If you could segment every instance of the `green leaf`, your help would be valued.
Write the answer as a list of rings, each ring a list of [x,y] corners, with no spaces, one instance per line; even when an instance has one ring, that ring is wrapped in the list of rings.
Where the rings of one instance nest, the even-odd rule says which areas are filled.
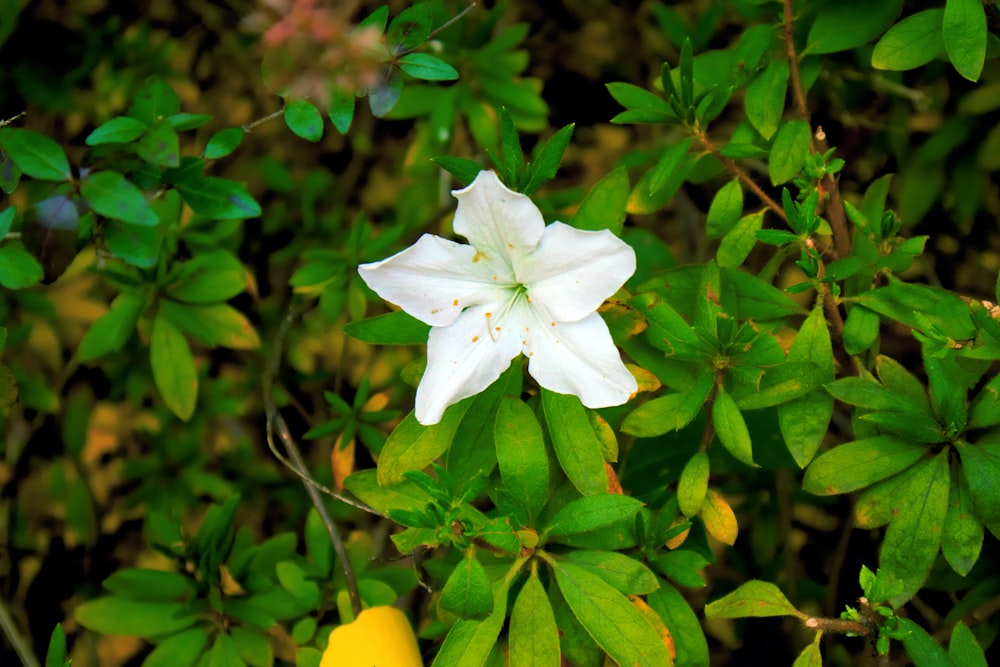
[[[160,311],[174,325],[185,333],[196,338],[207,345],[226,347],[232,349],[257,349],[260,345],[260,339],[253,326],[242,313],[225,303],[202,304],[181,304],[164,298],[160,303]]]
[[[598,576],[579,566],[565,562],[551,563],[559,589],[573,613],[594,640],[613,660],[622,665],[670,665],[672,660],[657,630],[627,598]]]
[[[732,397],[726,391],[724,386],[720,384],[717,391],[712,412],[713,423],[718,439],[729,452],[738,460],[747,465],[756,467],[752,455],[752,445],[749,433],[743,416]]]
[[[577,549],[566,554],[562,559],[579,566],[602,578],[619,592],[626,595],[646,595],[658,589],[660,585],[657,577],[646,565],[627,555],[611,551]]]
[[[888,390],[878,383],[873,381],[856,377],[846,377],[824,385],[825,389],[837,399],[848,404],[870,410],[880,410],[904,412],[911,412],[919,415],[923,410],[924,405],[905,396]]]
[[[979,0],[946,0],[942,23],[942,37],[947,54],[958,73],[970,81],[977,81],[982,71],[987,51],[987,23],[983,3]]]
[[[337,89],[330,91],[330,97],[328,109],[328,115],[335,128],[343,135],[347,133],[352,123],[356,105],[356,98],[354,94]]]
[[[751,580],[742,584],[735,590],[705,606],[705,616],[709,618],[730,618],[794,616],[804,619],[807,615],[798,611],[775,584],[765,581]]]
[[[370,343],[386,345],[413,345],[426,343],[430,326],[402,311],[397,311],[346,324],[344,328],[344,333],[359,340]]]
[[[966,665],[955,665],[942,646],[929,635],[922,627],[905,617],[897,617],[898,633],[908,656],[913,663],[915,667],[966,667]]]
[[[780,246],[790,243],[800,241],[799,237],[795,234],[786,230],[772,229],[762,229],[754,233],[756,239],[765,244]]]
[[[581,202],[569,224],[578,229],[589,230],[610,229],[615,235],[620,235],[626,215],[626,205],[631,191],[627,170],[623,167],[618,167],[595,184]]]
[[[15,217],[16,211],[15,207],[10,206],[1,211],[0,212],[0,238],[6,237],[10,230],[11,226]]]
[[[170,115],[167,120],[174,129],[179,131],[183,131],[195,129],[204,125],[212,120],[212,116],[208,114],[201,114],[182,112]]]
[[[532,573],[517,596],[511,613],[509,634],[510,664],[528,667],[559,667],[560,663],[559,631],[548,596],[536,573]]]
[[[274,652],[267,636],[261,632],[247,627],[231,626],[229,631],[236,649],[242,659],[249,665],[256,667],[274,667]],[[297,640],[297,631],[302,632],[301,627],[313,628],[304,632],[303,642],[309,642],[315,633],[316,619],[311,617],[305,617],[292,627],[292,639]],[[391,604],[394,598],[385,604]]]
[[[681,512],[688,518],[697,515],[704,503],[707,491],[710,471],[710,462],[707,454],[704,450],[700,450],[689,459],[682,471],[678,485],[677,498]]]
[[[536,152],[533,160],[529,166],[530,175],[528,182],[523,191],[525,195],[530,195],[545,183],[554,178],[560,165],[562,158],[571,138],[575,125],[571,123],[563,127],[546,140]]]
[[[717,191],[711,203],[706,217],[706,233],[709,239],[719,238],[729,232],[739,219],[743,208],[743,195],[742,186],[738,179],[733,179]]]
[[[872,66],[877,69],[897,71],[902,71],[920,67],[946,52],[942,34],[942,26],[944,10],[939,7],[920,11],[905,18],[891,27],[878,41],[872,54]]]
[[[659,96],[641,87],[626,82],[615,82],[606,84],[607,89],[613,98],[628,110],[616,115],[611,122],[616,123],[667,123],[676,120],[676,115],[666,100]]]
[[[602,494],[586,496],[573,500],[561,507],[544,528],[545,534],[550,538],[591,532],[615,524],[624,522],[635,516],[643,506],[643,502],[631,497],[618,494]]]
[[[183,335],[161,310],[154,319],[150,341],[150,358],[155,383],[168,408],[183,421],[187,421],[193,414],[196,405],[198,389],[198,380],[193,357],[189,346]]]
[[[584,496],[605,493],[608,484],[601,444],[597,438],[579,398],[575,396],[556,393],[542,388],[542,404],[550,438],[557,458],[563,470],[573,485]]]
[[[462,619],[485,620],[493,611],[493,595],[489,579],[483,566],[471,549],[462,561],[454,568],[441,592],[438,603],[441,608],[455,614]]]
[[[777,59],[771,61],[765,70],[757,75],[747,88],[744,103],[747,118],[765,140],[770,140],[778,128],[783,114],[789,75],[789,65],[787,59]]]
[[[845,349],[849,354],[855,355],[860,354],[869,348],[879,336],[880,322],[878,314],[860,305],[854,305],[848,308],[848,312],[844,327],[843,338]]]
[[[54,629],[51,636],[45,660],[45,667],[64,667],[66,659],[66,650],[67,650],[65,633],[61,624],[57,624]]]
[[[42,267],[34,257],[19,245],[7,244],[0,246],[0,285],[12,290],[23,289],[37,284],[43,277],[44,273]]]
[[[797,657],[792,667],[823,667],[822,656],[820,645],[821,633],[817,633],[813,642],[806,646]]]
[[[701,621],[691,608],[690,604],[680,592],[665,581],[659,589],[648,596],[647,601],[651,608],[659,615],[671,632],[677,651],[677,660],[673,663],[675,667],[702,667],[710,664],[709,651]]]
[[[946,358],[939,358],[930,356],[924,353],[924,364],[927,374],[931,400],[937,415],[947,431],[952,432],[960,432],[965,430],[968,418],[968,414],[966,402],[966,386],[961,383],[961,368],[956,365],[954,357]]]
[[[509,590],[509,582],[502,578],[493,584],[493,613],[484,621],[470,620],[461,620],[453,625],[433,662],[431,667],[483,667],[494,648],[501,629],[507,617],[507,601]]]
[[[229,634],[221,633],[216,638],[216,640],[209,653],[208,667],[246,667],[246,664],[239,654],[232,638]]]
[[[421,470],[443,454],[450,446],[460,422],[472,403],[472,399],[466,399],[447,408],[439,424],[425,427],[418,422],[412,412],[392,431],[384,446],[378,462],[378,482],[382,485],[391,485],[401,481],[405,472],[413,470]]]
[[[413,482],[406,480],[390,485],[380,485],[377,478],[377,472],[373,469],[367,469],[350,474],[344,481],[345,488],[361,500],[383,514],[387,514],[392,509],[406,510],[416,512],[422,511],[431,500],[430,496]]]
[[[175,633],[190,627],[198,620],[199,616],[191,610],[190,605],[183,603],[148,602],[131,600],[111,596],[107,596],[84,602],[75,609],[75,618],[82,626],[103,634],[144,637],[152,637]]]
[[[867,487],[876,482],[889,477],[907,468],[923,457],[929,449],[924,445],[890,435],[882,435],[843,444],[822,454],[807,468],[803,483],[804,490],[817,495],[831,495],[845,493]]]
[[[793,400],[820,386],[826,375],[820,367],[811,362],[790,361],[767,369],[752,387],[745,385],[741,386],[738,394],[734,391],[734,398],[738,407],[742,410],[752,410],[773,407]]]
[[[517,397],[505,396],[501,400],[497,413],[493,431],[497,461],[504,486],[514,498],[522,502],[529,517],[536,517],[545,506],[549,476],[548,461],[542,431],[533,411]]]
[[[886,531],[880,554],[880,567],[902,583],[902,591],[891,597],[890,601],[896,609],[912,598],[923,586],[938,553],[948,507],[949,487],[948,451],[944,450],[929,464],[923,466],[910,482],[908,502],[901,504],[899,512],[890,522]]]
[[[284,111],[284,120],[290,130],[301,138],[314,143],[321,140],[323,133],[323,118],[316,106],[307,100],[301,99],[286,100]]]
[[[835,400],[825,390],[817,389],[801,397],[780,405],[778,409],[779,426],[787,448],[800,467],[805,467],[815,456],[828,430]],[[816,306],[802,324],[789,350],[788,361],[812,361],[824,375],[823,380],[829,382],[835,378],[831,339],[822,306]]]
[[[977,515],[994,535],[1000,538],[1000,485],[996,484],[1000,476],[1000,442],[995,442],[995,436],[991,435],[972,445],[961,442],[955,443],[960,455],[963,470]]]
[[[761,231],[765,210],[743,216],[722,238],[716,256],[716,260],[720,267],[729,267],[736,268],[743,264],[757,242],[757,233]]]
[[[414,48],[428,38],[432,24],[432,14],[428,2],[418,2],[398,14],[389,24],[386,35],[388,42],[400,51],[404,51]]]
[[[141,226],[157,226],[159,219],[140,190],[119,172],[110,170],[90,174],[81,183],[81,193],[89,206],[97,213],[106,217]]]
[[[444,169],[454,176],[463,186],[470,184],[484,168],[476,162],[468,159],[449,156],[432,157],[432,161],[438,164]]]
[[[738,305],[738,312],[734,314],[740,319],[769,320],[781,318],[791,315],[807,315],[806,311],[800,306],[786,293],[754,275],[738,269],[725,268],[721,270],[725,292],[732,290],[735,294],[734,302]]]
[[[683,428],[695,419],[701,411],[715,381],[714,373],[709,372],[701,375],[687,392],[669,394],[652,400],[642,405],[627,416],[622,426],[622,431],[640,437],[652,437]]]
[[[128,115],[138,120],[147,126],[151,126],[158,121],[178,113],[180,108],[180,99],[168,84],[158,76],[150,76],[144,81],[129,107]]]
[[[180,167],[180,154],[179,139],[177,132],[167,120],[161,120],[152,125],[148,131],[140,138],[136,146],[136,154],[150,164],[167,167]]]
[[[954,571],[965,577],[979,559],[984,537],[983,523],[976,516],[970,491],[961,466],[957,461],[952,461],[950,466],[951,482],[947,515],[945,521],[941,544],[942,553]]]
[[[256,217],[261,214],[260,206],[246,190],[243,186],[233,181],[221,178],[198,176],[177,184],[177,189],[184,201],[197,213],[207,218],[219,220],[242,219]]]
[[[34,178],[50,181],[66,181],[72,179],[69,163],[65,153],[61,146],[49,137],[33,131],[9,127],[0,127],[0,147],[14,163],[21,172]]]
[[[688,151],[693,141],[693,138],[687,138],[669,147],[662,155],[657,163],[648,173],[648,193],[643,193],[651,197],[656,196],[661,190],[666,188],[671,195],[689,174],[691,164],[688,160]],[[669,188],[665,187],[669,184]]]
[[[949,645],[949,655],[955,667],[987,667],[987,662],[983,650],[977,642],[975,634],[960,620],[953,628]]]
[[[117,257],[127,263],[140,268],[153,268],[157,263],[162,243],[161,233],[156,227],[145,227],[109,219],[104,226],[104,237],[109,250]]]
[[[182,302],[201,304],[228,300],[240,293],[246,288],[246,273],[242,263],[231,253],[220,250],[199,255],[185,264],[177,280],[167,287],[166,292],[169,298]]]
[[[899,16],[904,0],[884,0],[874,4],[866,0],[840,0],[840,1],[823,6],[809,30],[806,48],[800,53],[821,54],[831,53],[851,49],[865,44],[879,35]]]
[[[111,119],[97,127],[87,136],[85,143],[89,146],[95,146],[113,143],[128,143],[137,139],[148,129],[148,125],[134,118],[126,116],[120,116]]]
[[[1000,374],[985,385],[976,396],[969,407],[969,418],[967,426],[971,429],[986,428],[1000,423]]]
[[[444,60],[428,54],[420,53],[409,53],[398,60],[399,67],[406,73],[418,79],[433,81],[448,81],[458,79],[459,75],[458,71]]]
[[[241,127],[234,127],[221,130],[211,136],[206,146],[203,156],[206,159],[219,159],[227,156],[234,152],[239,146],[244,138],[245,132]]]
[[[810,148],[811,130],[808,122],[804,120],[794,120],[788,122],[779,129],[775,137],[770,151],[769,170],[770,179],[773,185],[777,185],[790,181],[802,170]]]
[[[98,319],[84,335],[77,352],[80,362],[86,363],[112,352],[118,352],[134,333],[138,320],[146,306],[146,300],[140,294],[131,292],[122,292],[113,302],[110,310]]]
[[[208,633],[206,627],[195,627],[170,636],[160,642],[142,663],[142,667],[173,667],[180,664],[195,665],[208,642]]]
[[[102,586],[118,598],[152,602],[175,602],[182,601],[197,590],[194,580],[179,573],[167,571],[135,568],[129,568],[117,571],[103,581]]]

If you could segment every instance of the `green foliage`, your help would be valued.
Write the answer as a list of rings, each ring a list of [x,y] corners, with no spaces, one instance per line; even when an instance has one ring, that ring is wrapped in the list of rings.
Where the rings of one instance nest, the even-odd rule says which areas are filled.
[[[144,653],[121,658],[142,665],[320,665],[330,631],[372,606],[408,606],[426,662],[436,665],[707,665],[711,661],[806,665],[862,663],[873,652],[917,665],[986,665],[1000,624],[996,560],[1000,530],[1000,327],[993,173],[1000,168],[997,8],[993,3],[815,2],[646,3],[640,13],[611,3],[564,8],[574,20],[522,1],[489,9],[425,0],[405,7],[265,2],[236,29],[219,7],[108,14],[0,2],[0,41],[11,61],[1,76],[22,116],[0,120],[0,309],[3,541],[15,559],[2,596],[20,618],[41,605],[73,616],[71,638],[57,625],[46,648],[45,667],[95,664],[97,634],[140,637]],[[636,273],[609,299],[576,318],[602,318],[639,388],[624,404],[599,407],[539,386],[546,360],[516,357],[487,388],[449,407],[438,424],[423,426],[411,410],[431,325],[377,298],[356,268],[394,256],[425,232],[447,237],[455,205],[446,191],[472,183],[485,167],[537,204],[546,222],[561,220],[595,240],[613,234],[635,250]],[[58,558],[84,558],[71,598],[34,601]],[[439,289],[459,260],[444,239],[440,263],[412,270],[404,287],[420,294]],[[768,633],[766,647],[754,637],[759,617],[790,617],[814,635]],[[849,575],[845,552],[868,554],[853,595],[829,588]],[[59,70],[27,46],[64,40],[68,55]],[[482,345],[507,344],[487,313]],[[862,635],[868,645],[819,641],[834,634]],[[274,96],[248,99],[263,84]]]

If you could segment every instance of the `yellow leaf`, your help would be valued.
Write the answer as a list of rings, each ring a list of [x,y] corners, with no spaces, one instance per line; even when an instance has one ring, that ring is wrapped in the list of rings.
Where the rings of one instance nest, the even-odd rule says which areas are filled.
[[[337,437],[336,441],[331,452],[331,464],[333,475],[335,489],[339,492],[343,492],[343,480],[354,471],[355,447],[355,441],[353,438],[345,445],[342,444],[342,435]]]
[[[404,612],[388,605],[364,609],[353,622],[336,627],[330,634],[327,648],[323,654],[320,667],[371,667],[375,665],[387,667],[424,667],[413,630]]]
[[[651,372],[634,364],[626,363],[626,366],[638,383],[638,393],[647,392],[656,392],[662,385],[659,379]]]
[[[738,533],[738,526],[736,516],[729,504],[717,491],[709,489],[701,509],[700,515],[709,534],[724,543],[731,546],[735,543]]]
[[[634,595],[629,595],[629,600],[650,624],[656,630],[668,651],[672,660],[676,660],[677,656],[676,647],[670,631],[662,619],[641,597]]]
[[[679,547],[684,543],[690,532],[690,526],[682,532],[666,541],[665,546],[669,549],[673,550]],[[687,523],[687,519],[681,514],[677,514],[671,524],[671,528]]]

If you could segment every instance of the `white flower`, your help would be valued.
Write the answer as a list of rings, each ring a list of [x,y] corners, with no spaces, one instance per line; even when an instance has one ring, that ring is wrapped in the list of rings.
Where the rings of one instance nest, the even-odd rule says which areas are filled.
[[[467,246],[426,233],[411,247],[387,259],[358,267],[361,277],[380,297],[401,307],[405,312],[432,326],[427,345],[427,367],[416,393],[416,419],[427,426],[439,422],[446,407],[487,388],[509,367],[510,361],[523,352],[529,359],[529,373],[544,389],[578,396],[587,407],[596,408],[624,404],[637,390],[637,383],[623,363],[597,308],[636,271],[635,251],[609,231],[581,231],[556,221],[546,227],[540,212],[527,196],[507,189],[492,171],[481,171],[470,186],[452,193],[459,201],[452,226],[472,244]]]

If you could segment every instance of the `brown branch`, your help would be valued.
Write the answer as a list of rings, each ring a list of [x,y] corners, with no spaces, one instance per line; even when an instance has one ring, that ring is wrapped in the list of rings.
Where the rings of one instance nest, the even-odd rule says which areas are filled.
[[[704,132],[697,132],[696,137],[710,153],[720,161],[724,166],[756,195],[764,204],[778,215],[781,219],[787,223],[787,217],[782,207],[769,196],[734,160],[722,155]]]
[[[354,615],[359,615],[362,609],[361,600],[356,578],[343,541],[336,526],[325,505],[315,482],[308,474],[307,468],[299,450],[276,406],[274,399],[274,384],[280,365],[283,352],[283,347],[292,323],[300,313],[300,309],[292,308],[283,321],[276,335],[271,357],[263,373],[262,384],[266,418],[266,438],[272,453],[301,479],[327,532],[344,574]],[[284,447],[288,455],[287,459],[278,452],[274,440],[274,432],[276,427]]]
[[[810,117],[800,76],[796,51],[794,43],[793,26],[794,25],[792,0],[784,0],[783,22],[784,38],[789,64],[790,80],[797,113],[807,121]]]

